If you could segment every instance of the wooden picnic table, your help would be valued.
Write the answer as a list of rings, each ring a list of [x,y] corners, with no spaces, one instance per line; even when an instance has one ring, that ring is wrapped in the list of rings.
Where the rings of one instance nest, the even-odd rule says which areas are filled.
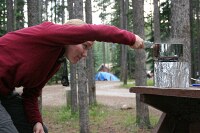
[[[136,93],[140,94],[140,100],[145,103],[163,112],[158,123],[156,127],[154,128],[153,133],[200,133],[200,88],[196,87],[182,88],[165,88],[141,86],[138,86],[130,88],[130,92],[132,93]]]

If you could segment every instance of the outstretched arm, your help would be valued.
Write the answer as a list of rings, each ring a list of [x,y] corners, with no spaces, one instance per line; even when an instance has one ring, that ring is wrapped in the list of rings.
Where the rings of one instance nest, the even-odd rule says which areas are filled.
[[[45,45],[59,46],[80,44],[87,41],[99,41],[110,42],[128,45],[132,47],[133,48],[138,48],[138,44],[139,46],[141,45],[141,41],[142,39],[138,36],[129,31],[120,29],[114,26],[106,25],[100,25],[86,24],[78,26],[76,25],[64,25],[54,24],[50,22],[43,22],[45,23],[31,27],[22,29],[11,33],[10,36],[15,35],[15,42],[19,41],[23,41],[23,43],[29,43],[31,40],[32,44],[33,42],[37,44],[38,43]]]

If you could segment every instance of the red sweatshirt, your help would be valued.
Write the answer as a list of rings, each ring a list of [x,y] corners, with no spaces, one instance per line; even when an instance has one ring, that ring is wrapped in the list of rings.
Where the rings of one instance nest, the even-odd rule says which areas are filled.
[[[99,25],[95,25],[87,24],[79,26],[69,25],[64,25],[54,24],[50,22],[44,22],[42,24],[22,29],[17,31],[11,32],[0,38],[0,94],[5,96],[12,92],[16,87],[23,86],[23,91],[22,96],[24,99],[24,105],[28,120],[32,123],[39,122],[43,122],[38,108],[38,96],[40,96],[42,89],[49,79],[56,73],[60,66],[58,59],[63,55],[64,49],[63,45],[73,45],[82,43],[86,41],[103,41],[108,42],[119,43],[123,44],[130,45],[134,44],[135,40],[135,36],[133,33],[123,30],[121,30],[113,26]]]

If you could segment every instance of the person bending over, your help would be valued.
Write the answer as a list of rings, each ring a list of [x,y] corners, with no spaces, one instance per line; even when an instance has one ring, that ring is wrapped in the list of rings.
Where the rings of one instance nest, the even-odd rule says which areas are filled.
[[[120,29],[114,26],[104,25],[99,25],[87,24],[81,20],[77,19],[73,19],[62,25],[49,22],[44,22],[38,25],[10,32],[0,38],[0,133],[48,133],[47,128],[44,126],[41,115],[38,108],[38,98],[41,94],[42,89],[51,77],[57,72],[61,65],[60,59],[63,55],[72,63],[76,63],[87,56],[87,51],[91,48],[95,41],[100,41],[117,43],[127,45],[134,49],[144,48],[143,40],[137,35],[128,31]],[[23,87],[23,93],[19,94],[15,92],[15,87]]]

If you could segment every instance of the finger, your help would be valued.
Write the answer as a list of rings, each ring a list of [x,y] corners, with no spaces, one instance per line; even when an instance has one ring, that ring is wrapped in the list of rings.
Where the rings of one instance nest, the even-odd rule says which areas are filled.
[[[142,41],[139,45],[140,50],[141,49],[144,48],[144,43]]]
[[[140,48],[144,48],[144,44],[142,43],[140,47]]]

